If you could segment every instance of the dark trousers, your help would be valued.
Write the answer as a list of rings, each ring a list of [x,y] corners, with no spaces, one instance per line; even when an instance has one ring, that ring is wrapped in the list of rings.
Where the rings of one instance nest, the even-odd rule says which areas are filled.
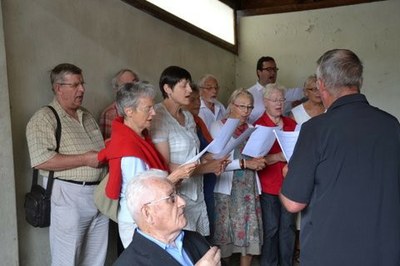
[[[262,193],[261,198],[261,202],[263,226],[264,233],[263,238],[263,242],[261,258],[261,266],[289,266],[293,265],[293,258],[295,242],[295,215],[288,212],[286,210],[281,203],[278,196],[265,193]]]
[[[214,189],[216,182],[216,175],[212,173],[208,173],[210,174],[204,174],[204,180],[203,184],[204,194],[204,199],[206,204],[207,210],[208,219],[209,219],[210,234],[206,239],[211,243],[213,243],[214,228],[215,218],[215,206],[214,193]]]

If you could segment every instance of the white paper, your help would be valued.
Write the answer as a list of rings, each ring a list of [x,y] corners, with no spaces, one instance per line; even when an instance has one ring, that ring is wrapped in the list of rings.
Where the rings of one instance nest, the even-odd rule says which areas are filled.
[[[297,141],[299,135],[299,131],[288,131],[274,130],[275,135],[281,148],[285,158],[287,158],[286,159],[288,163],[293,153],[295,145]]]
[[[210,153],[217,154],[221,153],[224,148],[231,138],[240,121],[239,119],[233,119],[229,118],[224,124],[219,133],[210,144],[208,150]]]
[[[186,164],[194,162],[199,162],[200,158],[204,155],[205,151],[206,153],[207,151],[210,146],[210,144],[207,146],[199,153],[192,158],[185,162],[184,164]]]
[[[243,150],[242,154],[255,158],[262,157],[266,155],[270,150],[272,146],[276,139],[276,137],[273,131],[274,129],[278,129],[278,127],[268,127],[257,125],[256,130],[252,133]]]
[[[223,149],[220,153],[214,155],[213,157],[216,159],[220,159],[227,155],[228,154],[233,150],[240,144],[246,140],[254,131],[257,128],[252,127],[248,127],[238,138],[234,139],[231,139]]]

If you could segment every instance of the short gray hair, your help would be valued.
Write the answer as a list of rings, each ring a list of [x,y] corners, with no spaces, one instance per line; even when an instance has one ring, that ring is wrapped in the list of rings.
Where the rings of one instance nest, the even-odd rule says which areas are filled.
[[[116,90],[122,85],[124,85],[119,83],[119,79],[124,73],[129,72],[134,76],[135,76],[136,81],[139,81],[139,76],[133,71],[129,69],[121,69],[114,75],[111,82],[112,84],[112,88]]]
[[[144,97],[148,97],[154,99],[156,94],[154,87],[150,84],[146,82],[139,82],[135,83],[127,83],[123,85],[118,89],[116,97],[116,106],[118,114],[125,117],[125,108],[131,108],[136,109],[139,103],[139,100]]]
[[[355,53],[349,50],[345,49],[335,49],[326,52],[318,59],[317,64],[318,64],[316,74],[317,74],[317,78],[322,80],[329,91],[333,93],[337,93],[339,88],[346,87],[350,87],[354,86],[360,90],[362,85],[363,79],[363,65],[361,61]]]
[[[316,74],[315,74],[308,76],[304,83],[303,87],[306,88],[307,85],[312,82],[316,82],[317,78]]]
[[[201,77],[197,84],[197,86],[201,89],[203,88],[206,81],[211,78],[216,80],[218,84],[218,81],[216,77],[214,75],[210,74],[205,74],[205,75]]]
[[[153,195],[154,189],[151,185],[149,181],[161,180],[166,182],[170,182],[167,178],[168,172],[156,169],[151,169],[137,175],[131,179],[127,186],[126,193],[127,207],[129,212],[134,220],[137,221],[140,217],[141,210],[144,204],[149,203],[149,196]]]
[[[277,83],[270,83],[266,85],[266,86],[263,90],[263,96],[264,98],[268,98],[274,90],[280,91],[284,96],[285,94],[286,88],[284,86],[280,85]]]

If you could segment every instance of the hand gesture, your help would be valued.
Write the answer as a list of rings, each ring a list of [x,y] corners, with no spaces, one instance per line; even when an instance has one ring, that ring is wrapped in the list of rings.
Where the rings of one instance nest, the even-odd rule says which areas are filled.
[[[176,183],[184,179],[186,179],[190,177],[197,166],[197,163],[193,162],[193,163],[184,164],[177,167],[168,177],[168,178],[172,183]]]
[[[258,171],[261,170],[266,167],[267,164],[265,158],[263,157],[259,157],[261,158],[254,158],[246,160],[245,160],[244,164],[245,168]]]
[[[215,247],[211,247],[204,255],[195,265],[196,266],[220,266],[221,264],[221,251],[217,248],[219,247],[213,246]]]
[[[100,167],[101,163],[98,160],[97,156],[98,152],[94,151],[89,151],[81,155],[82,156],[82,160],[84,163],[84,165],[94,168],[96,168]]]

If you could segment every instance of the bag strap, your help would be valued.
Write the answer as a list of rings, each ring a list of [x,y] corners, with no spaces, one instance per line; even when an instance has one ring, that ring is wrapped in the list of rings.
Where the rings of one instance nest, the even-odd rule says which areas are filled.
[[[57,121],[57,126],[55,134],[56,140],[56,147],[55,151],[58,152],[59,150],[61,135],[61,124],[60,119],[57,112],[52,106],[48,105],[47,107],[50,108],[54,115]],[[47,184],[45,193],[45,197],[48,198],[51,196],[51,193],[54,180],[54,171],[49,171],[48,181]],[[34,168],[33,173],[32,187],[31,188],[38,182],[38,169]]]

